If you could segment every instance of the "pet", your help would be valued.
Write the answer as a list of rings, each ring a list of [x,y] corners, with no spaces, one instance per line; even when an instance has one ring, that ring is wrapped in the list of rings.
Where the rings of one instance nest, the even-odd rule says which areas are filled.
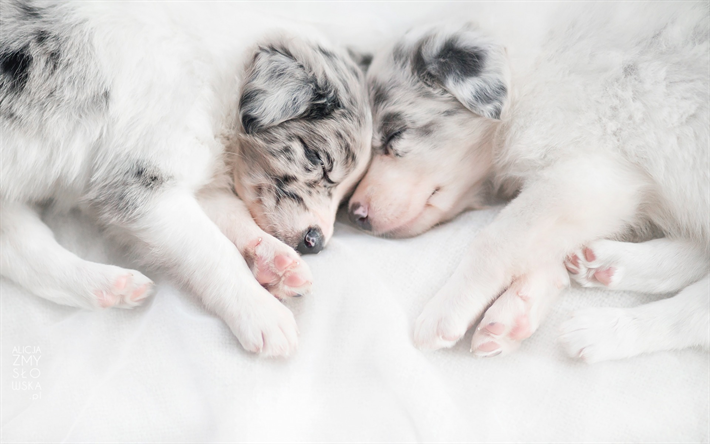
[[[709,345],[710,307],[710,179],[708,90],[709,17],[707,4],[635,4],[587,6],[563,5],[539,26],[541,33],[529,36],[512,26],[509,38],[502,28],[489,29],[470,23],[419,26],[375,55],[367,75],[373,113],[373,161],[348,204],[352,222],[373,234],[397,237],[414,236],[467,210],[483,207],[491,196],[512,200],[474,240],[454,274],[427,305],[414,324],[414,342],[422,349],[450,348],[478,321],[471,345],[473,354],[485,357],[510,353],[537,329],[553,301],[569,283],[569,276],[584,286],[659,293],[679,292],[673,297],[634,308],[595,308],[578,312],[561,326],[561,341],[570,355],[592,362],[624,358],[647,352]]]
[[[308,293],[312,275],[297,253],[318,253],[332,236],[336,209],[364,173],[370,157],[371,123],[363,70],[347,52],[333,46],[314,30],[246,12],[236,4],[36,2],[4,0],[0,17],[0,136],[2,140],[0,186],[2,205],[0,240],[2,275],[50,301],[83,308],[134,307],[151,294],[153,283],[140,272],[83,260],[60,246],[37,213],[45,205],[66,209],[77,205],[131,252],[141,266],[164,270],[192,290],[207,308],[223,318],[245,349],[265,355],[288,355],[298,347],[298,329],[292,313],[277,299]]]

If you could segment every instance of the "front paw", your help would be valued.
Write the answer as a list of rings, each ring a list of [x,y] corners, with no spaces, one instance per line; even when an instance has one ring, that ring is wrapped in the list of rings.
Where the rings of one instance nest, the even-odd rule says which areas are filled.
[[[614,246],[620,243],[607,240],[597,240],[575,251],[566,258],[565,265],[573,279],[580,285],[584,287],[596,287],[613,288],[618,285],[622,277],[624,270],[614,250]]]
[[[470,326],[470,322],[464,310],[457,309],[457,304],[452,304],[452,299],[447,294],[449,290],[445,287],[427,304],[415,323],[414,334],[414,343],[420,350],[434,350],[452,347],[466,332]]]
[[[238,315],[228,321],[230,328],[246,350],[266,356],[286,357],[294,353],[298,346],[298,328],[292,312],[279,301],[268,294],[264,293],[239,310]],[[260,293],[264,290],[259,288]]]
[[[293,249],[271,236],[265,235],[251,242],[247,247],[244,253],[245,258],[257,281],[273,295],[281,299],[305,294],[310,291],[312,283],[311,273],[307,265]]]
[[[107,308],[113,307],[130,309],[139,305],[154,292],[154,283],[140,272],[133,270],[128,270],[115,266],[100,264],[96,264],[92,267],[82,268],[81,273],[85,288],[81,289],[93,295],[91,302],[92,307]]]
[[[529,337],[535,332],[546,315],[550,306],[564,288],[569,285],[569,278],[563,266],[557,265],[553,267],[543,267],[520,277],[513,281],[509,287],[487,310],[472,339],[471,351],[478,357],[490,357],[513,352],[519,347],[521,342]]]

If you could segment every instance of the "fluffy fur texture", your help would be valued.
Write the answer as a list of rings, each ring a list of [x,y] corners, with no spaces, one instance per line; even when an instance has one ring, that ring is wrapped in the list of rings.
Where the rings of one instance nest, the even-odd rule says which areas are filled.
[[[312,30],[241,12],[238,5],[167,3],[88,3],[3,1],[0,13],[0,113],[2,218],[0,236],[2,274],[49,300],[80,307],[133,307],[149,295],[153,283],[137,271],[88,262],[63,249],[37,215],[37,207],[50,204],[64,208],[79,204],[108,232],[131,248],[142,265],[164,269],[193,289],[208,308],[221,315],[246,349],[272,355],[287,355],[297,346],[297,328],[291,313],[276,299],[306,293],[311,283],[310,273],[293,248],[305,253],[320,251],[330,238],[338,204],[361,177],[369,160],[371,127],[363,74],[349,54],[332,46]]]
[[[479,319],[471,350],[481,357],[510,352],[535,331],[551,302],[570,281],[563,265],[565,258],[572,277],[583,285],[600,285],[629,290],[680,293],[672,298],[633,309],[593,310],[577,314],[563,326],[562,339],[570,354],[591,362],[632,356],[639,353],[708,344],[710,239],[709,76],[709,17],[707,4],[560,6],[541,34],[507,39],[505,29],[484,31],[473,25],[439,25],[416,29],[374,57],[368,76],[374,118],[373,164],[349,202],[353,222],[378,235],[413,236],[466,210],[480,207],[491,190],[512,201],[477,238],[455,273],[424,310],[415,325],[415,343],[426,350],[452,346]],[[619,242],[625,240],[648,241],[634,244]]]

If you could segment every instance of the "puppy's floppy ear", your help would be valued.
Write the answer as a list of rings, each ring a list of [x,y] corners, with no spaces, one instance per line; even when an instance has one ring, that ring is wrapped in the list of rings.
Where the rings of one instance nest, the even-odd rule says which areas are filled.
[[[255,134],[263,130],[296,118],[308,118],[312,119],[325,118],[340,106],[336,93],[327,83],[323,85],[315,76],[309,73],[304,65],[296,60],[288,50],[268,47],[258,51],[247,71],[247,79],[243,87],[239,107],[239,114],[242,126],[247,134]]]
[[[508,92],[507,83],[507,67],[504,49],[469,27],[457,33],[446,35],[434,35],[423,38],[413,54],[412,67],[414,72],[425,84],[442,87],[456,98],[469,110],[479,115],[493,119],[499,119]]]

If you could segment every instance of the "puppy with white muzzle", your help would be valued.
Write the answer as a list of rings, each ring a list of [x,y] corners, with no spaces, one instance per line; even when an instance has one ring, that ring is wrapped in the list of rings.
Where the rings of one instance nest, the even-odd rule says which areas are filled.
[[[374,126],[372,165],[348,204],[352,221],[377,235],[414,236],[467,210],[481,207],[491,192],[513,201],[476,237],[455,273],[429,303],[416,321],[414,339],[420,349],[451,347],[478,321],[471,348],[477,356],[493,356],[513,351],[536,330],[551,304],[569,282],[565,261],[573,278],[583,285],[644,292],[680,292],[674,297],[631,309],[591,309],[576,314],[562,326],[562,340],[570,354],[590,362],[628,357],[644,352],[709,345],[710,314],[710,226],[708,74],[710,21],[706,4],[665,5],[561,6],[540,35],[506,39],[504,30],[498,38],[472,25],[419,27],[374,57],[368,76]]]
[[[60,207],[79,205],[109,233],[130,248],[141,265],[164,269],[196,293],[208,309],[222,317],[246,349],[268,355],[288,355],[297,347],[297,327],[291,312],[276,299],[307,293],[312,282],[310,272],[297,253],[319,252],[331,237],[338,204],[360,179],[370,159],[371,126],[362,71],[348,54],[334,47],[312,30],[245,13],[237,4],[87,3],[4,1],[0,18],[0,136],[2,140],[0,186],[2,209],[0,240],[2,275],[53,302],[80,307],[136,307],[151,293],[153,283],[138,271],[85,261],[61,247],[38,216],[38,208],[48,204]]]

